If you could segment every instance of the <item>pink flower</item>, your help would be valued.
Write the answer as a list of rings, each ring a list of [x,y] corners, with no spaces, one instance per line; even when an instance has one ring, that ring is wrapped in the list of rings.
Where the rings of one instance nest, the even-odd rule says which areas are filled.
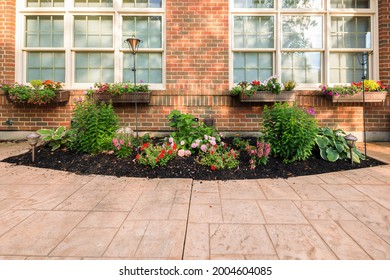
[[[204,144],[202,145],[201,145],[200,149],[204,152],[208,151],[207,150],[207,146]]]
[[[120,139],[119,143],[121,144],[119,145],[124,145],[124,140],[122,139]]]
[[[196,149],[194,148],[198,147],[198,144],[194,143],[192,143],[191,146],[191,148]]]
[[[114,154],[114,152],[115,151],[111,150],[107,153],[110,155]]]
[[[171,136],[169,139],[169,143],[173,143],[174,140]]]
[[[180,145],[184,146],[185,143],[186,142],[182,140],[180,143]]]
[[[183,149],[179,149],[181,150],[178,150],[178,156],[180,157],[184,157],[185,155],[185,151]]]

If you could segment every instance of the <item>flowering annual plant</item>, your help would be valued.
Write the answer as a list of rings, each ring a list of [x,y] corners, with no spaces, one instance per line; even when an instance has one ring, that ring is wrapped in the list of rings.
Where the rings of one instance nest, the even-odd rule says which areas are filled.
[[[226,168],[230,169],[235,168],[239,165],[239,152],[231,148],[228,145],[224,144],[222,145],[214,146],[209,149],[205,151],[200,152],[197,161],[199,164],[209,166],[212,171],[219,169],[223,169]]]
[[[276,76],[272,76],[263,82],[256,80],[255,80],[250,83],[243,81],[241,82],[230,90],[230,94],[234,96],[237,95],[242,95],[251,96],[257,92],[262,91],[268,91],[277,94],[281,93],[282,88],[283,90],[283,85],[278,81],[278,77]]]
[[[144,143],[140,149],[141,153],[137,154],[135,160],[139,162],[140,164],[149,166],[153,168],[157,166],[166,166],[169,161],[173,159],[176,155],[177,151],[177,146],[174,142],[172,143],[165,143],[161,145],[155,145],[151,143]]]
[[[250,167],[251,169],[255,169],[257,165],[266,165],[268,160],[268,158],[270,151],[270,145],[271,144],[258,141],[257,140],[256,146],[247,145],[245,149],[250,157],[251,158],[249,161]]]
[[[45,84],[40,80],[34,80],[30,81],[31,85],[25,85],[17,83],[11,84],[6,83],[0,84],[0,88],[6,93],[13,102],[18,103],[26,104],[43,105],[49,103],[55,99],[56,95],[55,91],[52,87]],[[62,88],[62,86],[60,82],[55,83],[53,82],[56,86]]]
[[[140,81],[140,84],[135,85],[131,83],[96,83],[94,84],[94,88],[91,88],[86,91],[86,94],[90,96],[94,93],[98,94],[107,93],[111,94],[112,95],[122,95],[127,93],[144,92],[149,92],[149,85],[141,83],[144,81]]]
[[[338,85],[330,86],[324,85],[320,86],[321,89],[323,93],[332,96],[349,95],[353,95],[363,90],[363,82],[354,82],[348,85]],[[369,92],[378,91],[386,91],[386,88],[382,84],[380,81],[369,80],[365,80],[364,83],[364,87],[365,91]]]
[[[138,141],[137,140],[132,134],[132,130],[128,127],[124,128],[121,128],[117,130],[117,136],[112,139],[111,146],[109,150],[103,150],[102,154],[113,154],[117,156],[119,158],[125,158],[131,155],[134,151],[134,149]]]

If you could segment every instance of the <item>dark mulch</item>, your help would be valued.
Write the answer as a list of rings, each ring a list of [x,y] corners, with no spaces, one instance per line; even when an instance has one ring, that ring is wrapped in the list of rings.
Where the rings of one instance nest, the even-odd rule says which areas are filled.
[[[94,174],[131,177],[158,178],[191,178],[197,180],[222,180],[245,179],[274,178],[285,178],[298,176],[309,175],[376,166],[384,164],[374,159],[370,158],[358,164],[352,164],[348,161],[327,162],[321,159],[318,152],[315,151],[311,157],[305,161],[300,161],[289,164],[284,164],[280,158],[269,158],[267,165],[258,167],[254,170],[250,169],[248,164],[249,158],[243,151],[240,155],[241,163],[237,169],[233,169],[217,170],[213,171],[208,167],[197,164],[194,156],[187,158],[176,158],[165,167],[159,167],[152,169],[134,162],[135,155],[125,159],[119,159],[111,155],[97,155],[77,154],[71,151],[59,151],[51,152],[50,148],[46,146],[41,146],[36,149],[35,163],[31,163],[31,152],[17,156],[8,158],[2,161],[15,164],[73,172],[79,174]]]

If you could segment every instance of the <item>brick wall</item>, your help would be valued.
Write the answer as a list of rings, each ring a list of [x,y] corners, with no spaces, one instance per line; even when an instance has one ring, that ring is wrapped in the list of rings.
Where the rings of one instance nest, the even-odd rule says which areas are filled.
[[[15,0],[9,1],[0,1],[0,81],[14,81],[15,72],[15,7]]]
[[[217,128],[221,131],[259,131],[263,104],[243,104],[228,95],[229,85],[229,51],[228,0],[167,0],[166,27],[166,90],[153,92],[150,105],[138,104],[139,120],[139,129],[145,131],[165,131],[170,129],[167,119],[169,112],[176,109],[193,114],[201,119],[208,118],[215,119]],[[74,91],[68,105],[61,107],[45,107],[13,106],[0,92],[0,130],[34,130],[44,127],[70,126],[73,99],[83,94],[81,91]],[[318,92],[302,92],[297,94],[297,104],[305,108],[314,108],[320,126],[336,127],[349,131],[363,131],[363,110],[361,105],[354,103],[333,104]],[[0,80],[14,81],[14,7],[15,1],[1,1],[0,6],[0,16],[1,20],[0,39],[2,45],[0,65]],[[390,87],[390,0],[379,0],[380,36],[380,77],[386,86]],[[389,95],[385,104],[377,103],[369,104],[366,115],[368,132],[390,132],[390,99]],[[114,107],[122,124],[135,127],[134,105],[122,105]],[[11,126],[5,124],[8,119],[14,121]]]

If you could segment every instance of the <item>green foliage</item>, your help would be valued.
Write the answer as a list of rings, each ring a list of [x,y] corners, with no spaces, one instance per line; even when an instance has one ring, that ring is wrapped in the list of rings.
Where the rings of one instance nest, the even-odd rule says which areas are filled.
[[[324,127],[319,129],[318,135],[316,139],[316,144],[320,150],[320,154],[323,159],[327,161],[334,162],[338,160],[350,159],[350,152],[349,147],[345,139],[346,133],[340,129],[334,130],[327,127]],[[364,155],[358,151],[359,150],[355,147],[351,150],[353,151],[352,156],[354,162],[359,164],[361,159],[365,159]]]
[[[274,156],[281,157],[285,163],[290,163],[299,160],[306,160],[311,154],[312,149],[315,144],[318,128],[316,119],[310,116],[308,112],[300,108],[295,105],[290,107],[287,103],[275,103],[272,109],[265,106],[263,114],[263,128],[262,130],[264,141],[270,144],[271,148],[271,152]]]
[[[54,99],[56,95],[54,91],[49,89],[36,87],[37,88],[26,85],[16,83],[12,85],[2,85],[2,87],[9,96],[10,99],[17,103],[26,104],[42,105],[50,102]],[[41,84],[42,86],[42,81]]]
[[[71,139],[70,147],[78,152],[83,152],[93,154],[99,153],[106,150],[112,140],[116,136],[116,132],[118,128],[118,118],[113,109],[112,104],[98,104],[87,97],[84,101],[76,103],[73,114],[72,128],[74,131],[73,137]]]
[[[197,122],[195,118],[192,114],[183,114],[177,110],[174,110],[167,116],[170,121],[170,127],[177,129],[169,135],[174,139],[174,141],[182,148],[186,150],[195,149],[191,145],[194,141],[198,140],[197,147],[199,146],[200,140],[205,138],[205,136],[211,137],[215,138],[215,141],[220,141],[219,135],[213,127],[208,127],[202,122]]]
[[[56,129],[42,129],[37,131],[37,133],[41,135],[42,139],[46,142],[52,147],[52,151],[54,151],[58,149],[67,145],[69,138],[69,133],[64,126],[61,126]]]
[[[296,82],[295,82],[291,80],[288,81],[283,83],[284,89],[286,91],[292,91],[296,86],[297,85]]]
[[[166,144],[160,145],[156,145],[149,143],[144,143],[140,149],[141,153],[136,156],[136,160],[141,164],[154,168],[158,166],[166,166],[170,160],[172,160],[176,155],[176,150],[172,147]]]
[[[246,147],[250,145],[249,140],[244,140],[239,137],[240,136],[236,136],[234,137],[232,142],[234,147],[240,150],[242,150],[246,149]]]
[[[92,90],[92,88],[87,90],[87,95],[91,96],[94,93],[108,93],[112,95],[122,95],[127,93],[142,92],[149,92],[149,85],[140,83],[135,85],[131,83],[100,83],[100,82],[94,84],[94,88]]]
[[[238,156],[239,158],[239,152],[233,149],[219,145],[216,149],[211,149],[205,152],[201,152],[197,161],[199,164],[209,166],[212,170],[221,169],[225,169],[225,168],[229,169],[236,168],[239,164]]]

